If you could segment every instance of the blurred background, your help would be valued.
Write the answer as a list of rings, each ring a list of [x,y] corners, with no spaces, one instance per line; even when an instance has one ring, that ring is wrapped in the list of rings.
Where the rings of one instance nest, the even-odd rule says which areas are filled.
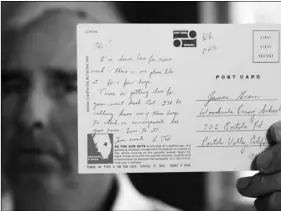
[[[108,16],[107,8],[112,7],[119,12],[123,22],[134,23],[233,23],[237,24],[244,23],[281,23],[281,2],[117,2],[106,4],[100,4],[88,2],[79,3],[79,7],[84,7],[88,10],[98,11]],[[235,188],[237,178],[255,174],[255,172],[214,172],[212,173],[170,173],[148,174],[130,174],[130,178],[138,190],[144,194],[158,198],[171,205],[187,210],[254,210],[253,203],[253,199],[244,198],[239,195]],[[17,8],[24,6],[25,2],[1,2],[1,16],[2,28],[17,12]],[[60,2],[60,4],[68,7],[69,2]],[[38,8],[42,3],[38,3]]]

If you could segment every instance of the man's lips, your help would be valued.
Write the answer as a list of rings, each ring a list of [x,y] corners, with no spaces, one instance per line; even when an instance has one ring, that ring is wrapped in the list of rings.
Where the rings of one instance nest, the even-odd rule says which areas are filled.
[[[24,150],[18,151],[13,159],[13,163],[15,170],[21,173],[47,173],[56,169],[60,167],[60,161],[58,157],[54,154],[49,152],[45,152],[37,149],[31,149],[27,150]]]

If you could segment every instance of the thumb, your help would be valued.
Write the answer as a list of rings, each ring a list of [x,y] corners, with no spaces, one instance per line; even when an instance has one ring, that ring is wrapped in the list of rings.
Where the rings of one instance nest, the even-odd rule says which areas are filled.
[[[279,142],[281,142],[281,121],[275,123],[271,126],[270,131],[270,135],[273,142],[273,144],[275,144]]]

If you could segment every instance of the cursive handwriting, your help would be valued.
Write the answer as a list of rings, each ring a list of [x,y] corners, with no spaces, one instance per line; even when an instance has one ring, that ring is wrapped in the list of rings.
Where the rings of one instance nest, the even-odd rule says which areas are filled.
[[[246,92],[248,91],[242,91],[236,99],[237,100],[247,100],[260,99],[260,97],[255,95],[251,95]]]
[[[206,106],[212,101],[218,101],[227,100],[230,98],[226,96],[218,96],[217,98],[216,93],[216,91],[213,91],[208,97],[208,99],[206,103],[203,105]]]
[[[103,51],[100,49],[101,53],[90,73],[98,75],[93,78],[91,85],[97,94],[92,97],[95,101],[92,108],[92,114],[99,123],[95,122],[92,127],[100,127],[95,131],[101,131],[111,133],[116,133],[116,143],[123,143],[133,141],[152,141],[150,137],[157,136],[157,142],[169,142],[173,137],[166,132],[169,125],[176,127],[180,122],[180,112],[179,107],[182,103],[182,101],[173,85],[173,77],[177,71],[172,62],[173,58],[167,53],[145,53],[141,52],[133,53],[122,52],[117,55],[113,55],[108,51]]]

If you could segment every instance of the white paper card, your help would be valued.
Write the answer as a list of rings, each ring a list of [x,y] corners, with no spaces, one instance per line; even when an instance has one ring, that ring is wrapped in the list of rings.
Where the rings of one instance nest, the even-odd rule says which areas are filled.
[[[277,25],[175,24],[81,24],[77,26],[78,68],[78,127],[79,173],[149,172],[225,171],[250,170],[255,157],[269,146],[267,132],[271,124],[280,120],[281,106],[280,82],[281,76],[280,53],[280,33],[281,25]]]

